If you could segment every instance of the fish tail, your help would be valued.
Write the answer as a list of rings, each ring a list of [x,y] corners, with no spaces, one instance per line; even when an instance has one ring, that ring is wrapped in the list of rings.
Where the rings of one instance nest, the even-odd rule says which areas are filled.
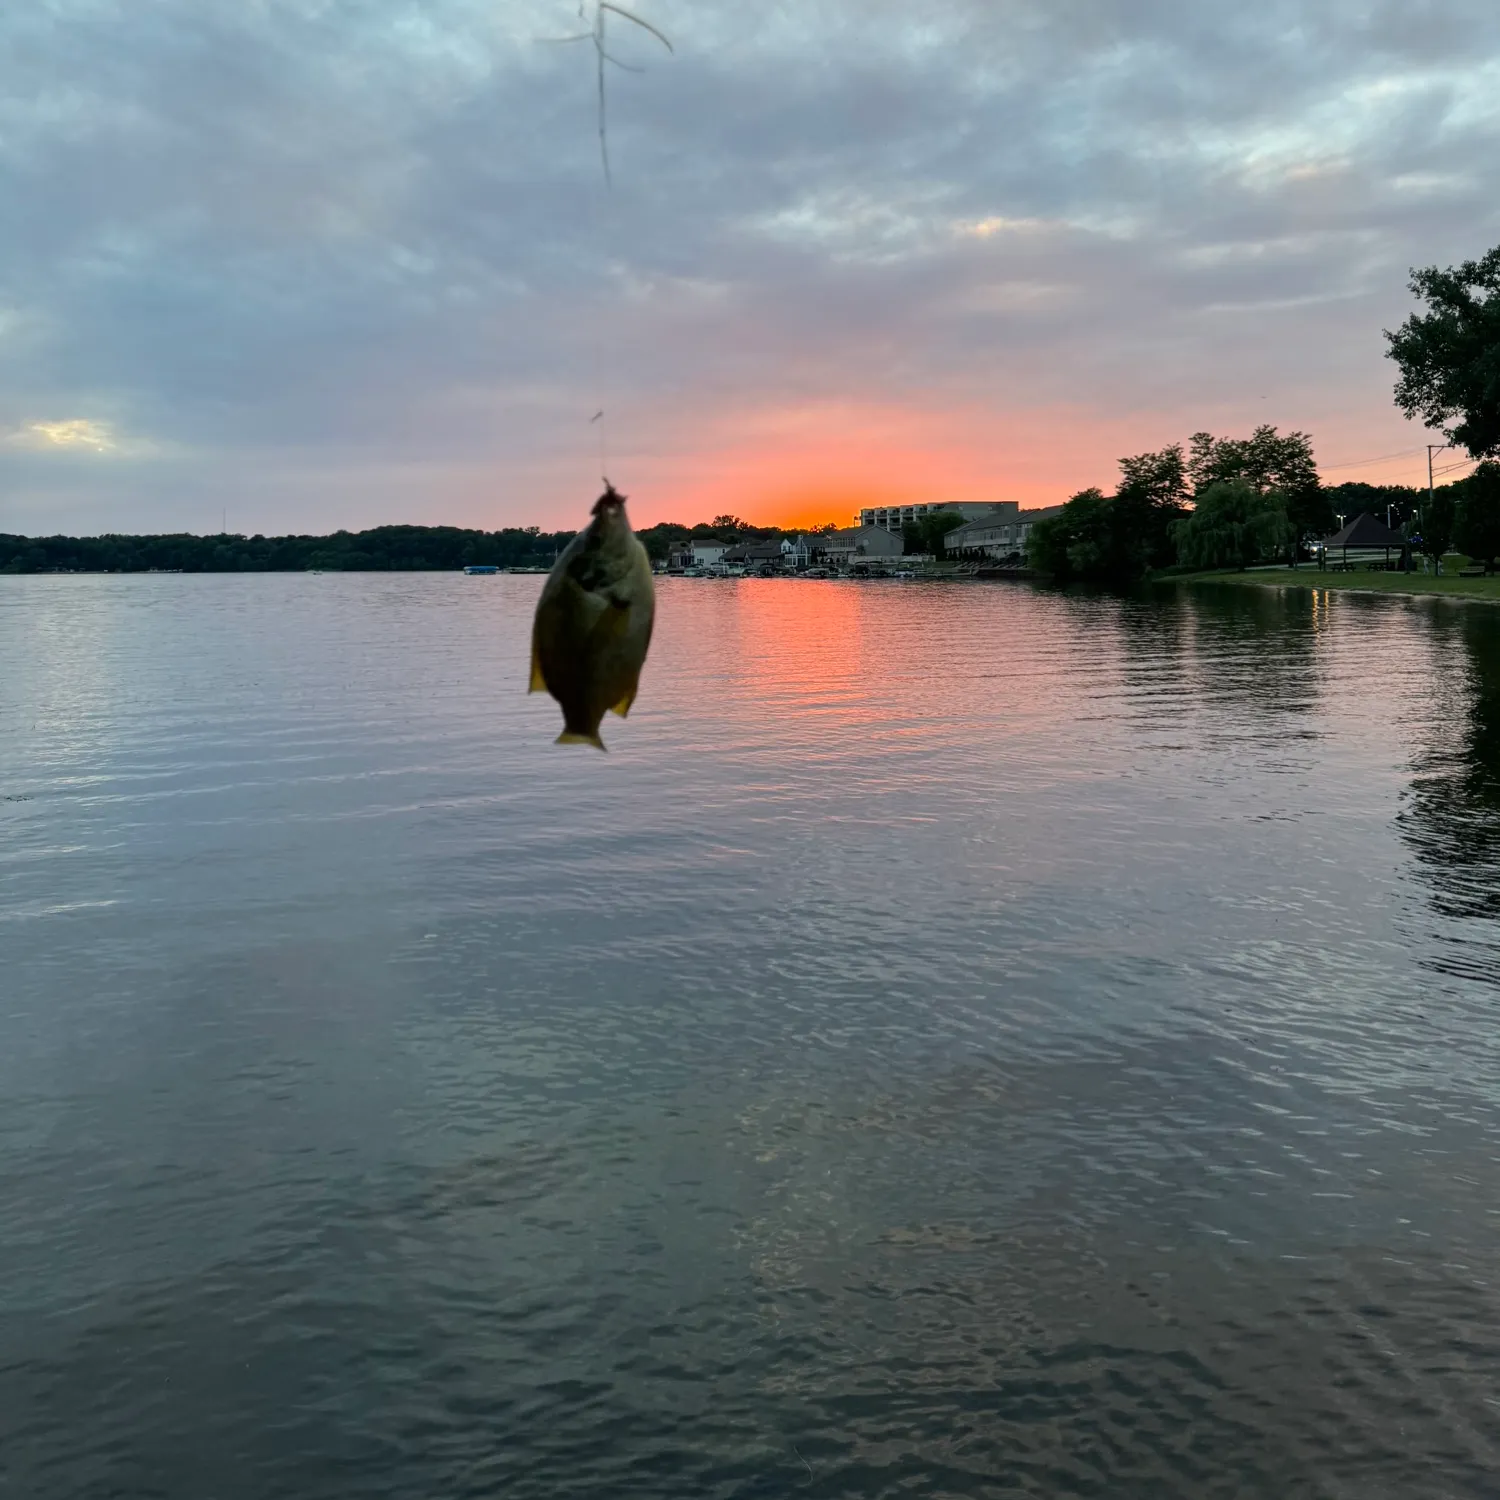
[[[575,744],[587,744],[591,745],[604,752],[606,747],[597,733],[589,734],[565,729],[554,742],[558,745]]]

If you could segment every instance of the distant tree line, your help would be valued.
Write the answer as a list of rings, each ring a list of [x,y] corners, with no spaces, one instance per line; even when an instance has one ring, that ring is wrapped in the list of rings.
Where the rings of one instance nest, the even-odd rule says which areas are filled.
[[[575,533],[571,531],[545,532],[536,527],[508,528],[491,532],[444,526],[389,525],[356,532],[341,530],[329,535],[247,536],[231,534],[201,536],[185,534],[24,537],[0,533],[0,573],[181,571],[187,573],[213,572],[454,570],[471,565],[548,568]],[[784,533],[776,528],[756,527],[727,514],[694,526],[666,523],[637,532],[653,559],[664,560],[671,546],[695,538],[731,541],[780,538]]]
[[[473,563],[501,566],[548,565],[573,532],[545,533],[534,527],[487,532],[460,528],[394,525],[322,536],[165,535],[76,537],[24,537],[0,534],[0,572],[93,571],[130,572],[156,571],[227,572],[456,569]]]
[[[393,525],[323,536],[164,535],[77,537],[30,537],[0,534],[0,573],[179,571],[183,572],[354,571],[455,570],[466,566],[549,567],[574,535],[573,531],[545,532],[536,527],[510,528],[492,532],[440,526]],[[694,525],[667,522],[636,531],[653,561],[664,563],[673,549],[693,540],[718,540],[729,544],[794,537],[800,533],[772,526],[758,526],[725,513]],[[906,552],[942,555],[942,533],[963,523],[962,515],[947,512],[927,516],[905,531]],[[837,530],[832,523],[805,530],[814,537]]]

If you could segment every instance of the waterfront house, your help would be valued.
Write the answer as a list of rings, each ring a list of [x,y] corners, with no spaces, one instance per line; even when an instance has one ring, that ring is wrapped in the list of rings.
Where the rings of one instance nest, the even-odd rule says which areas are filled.
[[[974,519],[946,533],[943,540],[945,555],[952,557],[1006,559],[1024,556],[1027,537],[1033,523],[1060,513],[1062,506],[1057,505],[1022,511],[1016,502],[1003,502],[995,507],[992,515]]]
[[[726,566],[739,566],[751,571],[757,571],[763,568],[781,569],[792,544],[778,540],[743,542],[731,547],[725,552],[723,560]]]
[[[730,544],[716,539],[696,539],[691,540],[691,564],[697,567],[716,567],[722,563]]]
[[[871,525],[856,527],[825,534],[814,539],[815,550],[831,565],[847,567],[854,563],[901,557],[904,547],[901,536],[883,527]]]
[[[792,541],[783,542],[787,564],[793,568],[800,571],[810,567],[819,554],[824,537],[823,533],[800,534]]]

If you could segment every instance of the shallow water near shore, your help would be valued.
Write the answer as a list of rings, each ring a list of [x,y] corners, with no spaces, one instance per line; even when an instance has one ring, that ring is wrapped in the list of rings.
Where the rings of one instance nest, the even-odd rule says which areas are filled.
[[[1477,1496],[1495,1493],[1500,1435],[1500,611],[1313,592],[1171,587],[1128,599],[1070,597],[1018,585],[663,580],[653,654],[631,719],[605,722],[609,754],[555,746],[557,706],[523,691],[537,577],[358,574],[0,578],[0,1487],[19,1496],[300,1497]]]

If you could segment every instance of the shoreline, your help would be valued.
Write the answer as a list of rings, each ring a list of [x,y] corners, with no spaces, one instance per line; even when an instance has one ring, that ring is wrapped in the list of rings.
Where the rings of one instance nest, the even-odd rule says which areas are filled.
[[[1384,597],[1432,598],[1484,604],[1500,604],[1500,573],[1488,577],[1460,578],[1450,575],[1383,573],[1361,574],[1331,574],[1308,566],[1300,568],[1263,569],[1250,571],[1209,571],[1187,574],[1156,574],[1153,583],[1217,584],[1235,587],[1296,588]]]

